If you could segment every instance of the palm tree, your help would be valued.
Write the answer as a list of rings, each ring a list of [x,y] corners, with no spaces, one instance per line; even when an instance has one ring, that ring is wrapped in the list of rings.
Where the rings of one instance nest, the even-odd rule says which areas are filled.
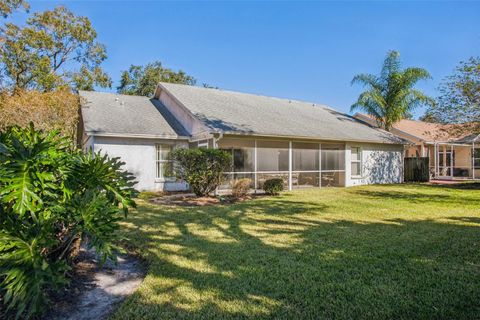
[[[380,75],[376,76],[371,74],[360,74],[355,76],[352,80],[351,84],[361,84],[367,89],[360,94],[357,101],[351,107],[351,111],[361,109],[375,119],[380,128],[390,131],[394,124],[410,115],[413,110],[421,105],[432,105],[434,100],[413,87],[420,80],[431,79],[430,74],[424,68],[412,68],[401,69],[400,54],[396,51],[389,51],[384,61]]]

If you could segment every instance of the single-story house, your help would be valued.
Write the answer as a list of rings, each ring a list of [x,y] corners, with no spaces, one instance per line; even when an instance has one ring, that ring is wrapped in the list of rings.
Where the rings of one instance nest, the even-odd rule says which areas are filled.
[[[126,168],[136,176],[138,190],[181,190],[187,187],[185,183],[165,174],[170,164],[168,153],[174,148],[221,148],[233,154],[232,172],[226,173],[226,181],[222,188],[229,188],[235,179],[251,178],[252,188],[260,189],[265,180],[271,178],[282,178],[287,188],[348,186],[379,183],[401,183],[403,178],[403,159],[405,140],[324,105],[306,102],[214,89],[167,83],[159,83],[153,98],[108,93],[81,91],[81,105],[80,142],[84,148],[121,158],[126,164]]]
[[[410,147],[406,148],[405,153],[405,157],[429,157],[430,167],[430,175],[432,179],[451,180],[480,179],[480,135],[472,133],[470,125],[449,125],[405,119],[396,123],[392,128],[391,132],[404,139],[410,142]],[[353,116],[372,125],[376,125],[375,120],[367,115],[358,113]]]

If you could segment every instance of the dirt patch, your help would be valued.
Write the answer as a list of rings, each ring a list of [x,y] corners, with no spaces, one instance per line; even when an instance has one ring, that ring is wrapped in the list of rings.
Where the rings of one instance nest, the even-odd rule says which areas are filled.
[[[263,194],[251,194],[244,197],[239,198],[235,198],[230,195],[226,195],[213,197],[198,197],[193,194],[176,194],[172,195],[166,195],[158,197],[153,197],[149,199],[149,202],[156,204],[168,205],[189,206],[207,206],[214,205],[231,204],[237,202],[247,201],[257,197],[264,196]]]
[[[197,197],[193,194],[179,194],[177,195],[168,195],[152,198],[148,200],[153,203],[157,204],[170,205],[193,206],[217,205],[223,202],[220,197]]]
[[[107,262],[101,269],[94,253],[82,250],[80,258],[73,271],[71,285],[66,289],[56,293],[53,298],[56,302],[47,318],[57,320],[73,320],[104,319],[114,310],[117,305],[136,290],[143,280],[146,273],[146,269],[143,262],[131,255],[120,255],[116,264],[112,262]]]

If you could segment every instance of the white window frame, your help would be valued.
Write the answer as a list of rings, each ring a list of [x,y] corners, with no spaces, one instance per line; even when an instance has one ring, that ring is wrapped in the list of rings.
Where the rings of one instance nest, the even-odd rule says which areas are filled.
[[[155,144],[155,181],[160,182],[171,181],[175,181],[175,177],[166,177],[162,176],[163,172],[163,164],[166,164],[174,162],[171,160],[165,159],[161,159],[162,152],[162,148],[168,148],[171,152],[174,146],[167,144]]]
[[[363,175],[363,165],[362,148],[358,146],[351,146],[350,149],[350,172],[351,178],[361,178]],[[359,163],[360,169],[360,171],[358,175],[354,175],[352,172],[352,163]],[[352,149],[357,149],[358,157],[360,159],[356,160],[353,160],[352,155],[353,154]]]
[[[475,151],[479,151],[480,153],[480,148],[476,148],[476,146],[473,150],[473,165],[474,169],[480,169],[480,166],[475,166],[476,160],[479,160],[480,162],[480,157],[475,157]]]
[[[208,139],[204,140],[201,140],[197,142],[197,147],[200,148],[208,148],[209,145],[208,140]]]

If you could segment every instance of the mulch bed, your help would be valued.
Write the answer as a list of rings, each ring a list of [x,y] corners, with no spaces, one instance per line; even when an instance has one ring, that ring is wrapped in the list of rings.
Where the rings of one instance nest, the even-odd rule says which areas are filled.
[[[52,299],[54,302],[53,310],[58,309],[67,309],[70,305],[74,304],[77,299],[79,294],[85,291],[92,290],[96,286],[94,282],[95,278],[95,273],[98,269],[98,264],[95,258],[95,255],[85,250],[80,250],[79,254],[75,259],[73,268],[69,273],[70,283],[68,286],[56,292],[52,292]]]
[[[75,259],[73,268],[69,272],[70,283],[67,287],[50,293],[50,298],[53,303],[50,309],[52,309],[44,316],[49,319],[55,316],[57,310],[65,310],[73,308],[77,300],[79,295],[83,292],[91,290],[96,287],[94,282],[95,278],[95,273],[98,269],[98,266],[95,260],[95,255],[84,250],[81,250],[79,254]],[[6,319],[6,315],[4,314],[2,297],[0,297],[0,319]]]
[[[222,195],[214,197],[199,197],[193,194],[188,194],[184,193],[182,194],[178,193],[176,194],[167,194],[149,198],[148,201],[155,204],[169,205],[184,206],[207,206],[216,205],[233,204],[231,203],[246,201],[263,196],[265,194],[250,194],[240,198],[235,198],[229,195]]]

